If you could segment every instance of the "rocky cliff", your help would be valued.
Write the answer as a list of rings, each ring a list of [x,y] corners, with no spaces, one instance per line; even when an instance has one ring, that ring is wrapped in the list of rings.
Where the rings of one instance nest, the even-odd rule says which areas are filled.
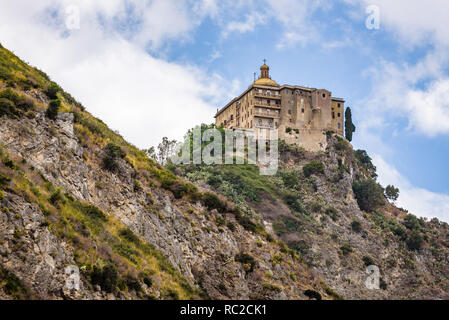
[[[373,180],[375,170],[366,154],[354,151],[348,142],[330,132],[326,136],[328,146],[325,152],[309,152],[282,143],[280,169],[275,177],[260,176],[255,166],[161,166],[89,114],[83,106],[40,71],[27,65],[4,48],[0,48],[0,298],[82,299],[304,299],[321,297],[329,299],[418,298],[449,298],[448,276],[449,226],[435,219],[429,222],[417,218],[379,198],[375,199],[357,191],[357,183]],[[367,277],[366,266],[376,265],[380,272],[380,289],[368,289],[365,284]],[[70,279],[75,279],[77,286],[70,285]]]

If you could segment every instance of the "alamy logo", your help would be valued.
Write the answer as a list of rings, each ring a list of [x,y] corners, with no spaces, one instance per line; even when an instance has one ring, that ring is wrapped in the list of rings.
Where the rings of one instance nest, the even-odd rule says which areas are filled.
[[[80,29],[80,11],[78,6],[74,5],[70,5],[66,7],[65,11],[66,15],[65,24],[67,29],[70,30],[76,30]]]
[[[371,5],[366,7],[365,13],[369,15],[368,16],[365,21],[365,25],[368,30],[378,30],[380,27],[380,10],[378,6],[374,5]]]
[[[374,265],[371,265],[366,268],[366,273],[369,275],[366,280],[365,283],[366,288],[370,289],[371,290],[378,290],[380,287],[380,270],[378,266]]]
[[[68,290],[74,290],[78,291],[80,288],[80,275],[79,268],[74,265],[70,265],[65,268],[66,279],[65,286]]]

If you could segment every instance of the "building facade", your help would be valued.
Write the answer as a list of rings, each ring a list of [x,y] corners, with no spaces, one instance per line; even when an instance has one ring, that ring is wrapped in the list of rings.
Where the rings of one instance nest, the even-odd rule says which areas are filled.
[[[265,130],[267,134],[270,129],[278,129],[278,137],[288,143],[299,145],[309,150],[324,150],[326,146],[326,131],[332,131],[343,136],[344,106],[344,99],[332,97],[330,90],[310,88],[294,85],[279,85],[270,78],[268,65],[264,64],[260,69],[260,76],[239,96],[235,98],[216,113],[215,118],[216,126],[222,126],[226,129],[234,129],[253,130],[257,135]]]

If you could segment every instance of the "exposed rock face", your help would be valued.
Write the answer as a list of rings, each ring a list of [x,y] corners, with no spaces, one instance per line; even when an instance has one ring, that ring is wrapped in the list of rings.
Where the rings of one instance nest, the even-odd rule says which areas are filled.
[[[300,285],[290,285],[286,290],[262,286],[261,277],[266,273],[272,275],[274,280],[284,279],[288,285],[291,272],[296,272],[300,278],[306,271],[303,265],[294,265],[281,268],[270,261],[279,248],[259,236],[246,231],[229,214],[226,219],[234,222],[236,231],[231,231],[228,227],[219,228],[215,222],[216,211],[208,213],[200,204],[189,206],[183,201],[176,201],[168,191],[156,188],[150,190],[154,203],[152,210],[148,208],[148,188],[136,192],[133,188],[134,179],[139,179],[139,173],[123,161],[118,172],[114,174],[101,168],[102,151],[99,146],[95,149],[82,148],[75,134],[73,126],[73,114],[60,114],[56,121],[49,120],[43,113],[37,113],[36,118],[16,120],[4,118],[0,127],[0,140],[14,158],[23,159],[53,184],[62,188],[80,200],[91,203],[120,219],[137,234],[163,252],[178,269],[192,284],[199,283],[212,298],[246,299],[260,297],[279,299],[304,297],[303,292],[308,285],[318,285],[319,281],[312,276]],[[11,241],[15,228],[23,228],[30,236],[25,241],[27,250],[20,253],[33,261],[24,261],[14,255],[10,245],[5,246],[8,259],[3,262],[7,268],[16,270],[35,291],[51,297],[66,297],[62,290],[66,280],[64,266],[74,264],[71,248],[51,234],[47,227],[41,226],[45,218],[38,207],[17,196],[6,194],[5,208],[20,214],[21,218],[9,218],[4,214],[4,237]],[[244,250],[259,258],[257,272],[247,273],[240,263],[234,261],[234,256]],[[81,290],[76,298],[102,298],[101,294]]]

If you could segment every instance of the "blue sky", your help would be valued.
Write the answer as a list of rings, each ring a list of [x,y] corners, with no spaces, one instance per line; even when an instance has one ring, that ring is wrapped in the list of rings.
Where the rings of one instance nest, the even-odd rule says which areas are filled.
[[[157,144],[163,136],[179,139],[187,129],[201,122],[212,123],[215,110],[248,87],[264,58],[271,67],[271,76],[279,83],[295,84],[327,89],[346,100],[346,105],[351,107],[357,128],[353,143],[356,148],[366,149],[378,166],[380,183],[400,186],[401,194],[398,204],[421,216],[438,217],[449,222],[449,170],[445,169],[449,159],[447,150],[449,130],[449,24],[445,14],[449,9],[447,1],[374,1],[337,0],[322,1],[300,0],[261,1],[119,0],[77,1],[55,0],[29,1],[3,1],[0,5],[0,42],[21,57],[42,69],[81,101],[88,109],[142,149]],[[365,24],[368,5],[375,5],[379,12],[380,29],[368,29]],[[69,27],[67,20],[75,18],[79,25]]]

